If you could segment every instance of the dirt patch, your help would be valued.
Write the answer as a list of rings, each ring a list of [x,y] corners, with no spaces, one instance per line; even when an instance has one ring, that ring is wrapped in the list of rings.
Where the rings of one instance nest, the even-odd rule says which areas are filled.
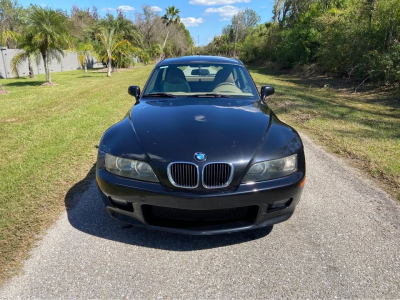
[[[125,71],[131,70],[135,67],[131,68],[121,68],[112,70],[111,74],[112,73],[117,73]],[[95,70],[91,71],[94,73],[107,73],[108,71],[108,69],[107,68],[104,68]]]
[[[18,121],[18,119],[14,118],[10,118],[5,120],[6,123],[10,123]]]
[[[298,123],[304,123],[314,118],[316,116],[311,114],[305,113],[301,113],[303,114],[298,114],[294,115],[294,117]]]
[[[286,100],[282,101],[276,101],[272,100],[271,102],[272,102],[274,106],[279,108],[284,107],[296,106],[297,104],[294,102]]]
[[[53,82],[50,83],[46,82],[40,85],[43,86],[56,86],[59,85]]]
[[[102,68],[100,69],[93,70],[90,72],[97,73],[102,73],[107,72],[107,68]]]
[[[4,90],[0,89],[0,95],[5,95],[9,93],[9,92],[3,89]]]

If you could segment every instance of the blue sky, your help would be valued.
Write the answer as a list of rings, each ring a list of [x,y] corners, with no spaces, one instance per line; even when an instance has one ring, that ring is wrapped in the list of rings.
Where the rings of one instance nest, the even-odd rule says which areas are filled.
[[[196,0],[174,1],[174,2],[158,0],[151,1],[125,0],[116,0],[112,1],[100,0],[95,1],[91,0],[18,0],[24,6],[28,6],[32,3],[33,4],[66,10],[69,12],[74,4],[81,8],[86,8],[96,6],[100,14],[104,15],[109,11],[115,14],[115,9],[119,8],[123,9],[126,17],[134,19],[134,15],[136,11],[140,11],[143,4],[147,4],[154,7],[154,9],[160,11],[160,15],[164,14],[166,6],[173,5],[180,9],[180,16],[182,21],[190,32],[197,45],[199,38],[200,45],[204,45],[210,42],[214,36],[220,34],[223,27],[229,23],[233,15],[239,11],[248,7],[256,11],[262,17],[261,22],[270,21],[272,13],[273,0],[264,1],[260,0]]]

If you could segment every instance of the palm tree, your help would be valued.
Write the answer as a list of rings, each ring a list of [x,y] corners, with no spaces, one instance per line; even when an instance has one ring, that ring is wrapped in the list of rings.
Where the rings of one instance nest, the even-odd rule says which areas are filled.
[[[104,47],[106,51],[107,66],[108,68],[107,73],[107,77],[111,77],[111,64],[113,57],[113,53],[115,52],[124,45],[131,45],[129,41],[125,40],[123,40],[121,35],[116,33],[115,32],[115,28],[111,28],[107,29],[104,28],[101,32],[97,34],[97,35]]]
[[[19,77],[19,68],[26,59],[28,61],[29,77],[32,78],[34,77],[32,63],[33,58],[38,65],[40,62],[40,54],[39,50],[34,47],[32,40],[33,36],[28,34],[29,35],[23,35],[18,38],[17,43],[18,47],[23,51],[13,57],[11,61],[11,67],[13,74]]]
[[[68,17],[61,11],[57,11],[50,8],[46,9],[35,5],[32,5],[28,14],[27,21],[28,26],[25,30],[25,35],[28,41],[30,41],[32,50],[39,51],[42,57],[44,64],[46,76],[46,82],[51,84],[50,63],[51,59],[55,58],[60,61],[61,56],[65,56],[63,50],[68,48],[71,44],[71,40],[68,29]]]
[[[76,49],[79,56],[79,60],[82,65],[84,66],[85,74],[87,74],[87,67],[88,59],[89,55],[97,55],[92,44],[90,43],[79,43],[77,49]]]
[[[24,49],[23,51],[14,56],[10,62],[12,71],[15,76],[19,77],[19,68],[24,61],[28,60],[29,77],[34,79],[34,76],[32,64],[32,60],[35,59],[40,59],[40,56],[35,56],[32,52],[32,54],[28,52]]]
[[[148,54],[150,55],[152,59],[157,59],[158,56],[162,54],[163,50],[161,45],[159,44],[153,44],[148,50]]]
[[[162,17],[163,23],[166,25],[167,29],[170,25],[175,24],[179,24],[180,22],[180,18],[179,14],[180,10],[178,9],[173,5],[174,6],[168,6],[166,9],[166,14]],[[167,33],[162,47],[162,51],[164,49],[169,35],[170,31],[168,28]],[[160,59],[162,58],[162,54],[161,53]]]
[[[129,67],[133,62],[133,56],[136,52],[136,55],[140,50],[140,49],[129,44],[124,44],[126,45],[122,45],[115,50],[115,55],[113,55],[113,64],[118,70],[120,66],[127,67]]]

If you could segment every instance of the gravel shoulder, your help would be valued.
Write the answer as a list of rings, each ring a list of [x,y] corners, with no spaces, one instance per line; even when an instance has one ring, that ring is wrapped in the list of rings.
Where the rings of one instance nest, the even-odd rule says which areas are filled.
[[[131,227],[113,220],[106,213],[97,192],[94,179],[85,192],[75,195],[75,205],[63,214],[31,252],[31,256],[25,263],[22,274],[14,277],[0,288],[0,299],[37,298],[47,299],[60,298],[99,298],[103,299],[118,298],[333,298],[400,298],[400,204],[341,160],[327,153],[305,136],[302,136],[306,151],[307,167],[307,182],[302,198],[293,217],[286,222],[274,226],[272,232],[244,233],[219,236],[184,236]]]

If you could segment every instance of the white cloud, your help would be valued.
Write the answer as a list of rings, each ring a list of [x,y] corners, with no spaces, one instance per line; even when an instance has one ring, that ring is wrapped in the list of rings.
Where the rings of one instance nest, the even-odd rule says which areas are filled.
[[[223,18],[222,20],[233,17],[236,14],[241,10],[237,7],[229,5],[226,5],[218,8],[207,8],[205,11],[205,13],[217,13]]]
[[[191,17],[187,17],[189,18],[181,18],[181,22],[186,26],[184,27],[192,27],[199,26],[199,24],[203,23],[203,19],[201,18],[195,19],[197,18]]]
[[[43,8],[47,7],[47,4],[45,3],[43,3],[39,5]]]
[[[113,8],[109,7],[107,8],[103,8],[102,11],[108,11],[108,12],[112,11],[116,11],[118,9],[124,12],[127,11],[131,11],[135,10],[135,8],[131,6],[127,5],[122,5],[117,8]]]
[[[227,5],[237,3],[248,3],[251,1],[249,0],[191,0],[189,3],[193,5],[203,5],[207,6],[216,5]]]
[[[152,6],[151,9],[156,12],[161,12],[162,10],[160,7],[156,6]]]
[[[127,5],[122,5],[118,7],[119,10],[124,11],[131,11],[135,10],[135,8],[131,6]]]

